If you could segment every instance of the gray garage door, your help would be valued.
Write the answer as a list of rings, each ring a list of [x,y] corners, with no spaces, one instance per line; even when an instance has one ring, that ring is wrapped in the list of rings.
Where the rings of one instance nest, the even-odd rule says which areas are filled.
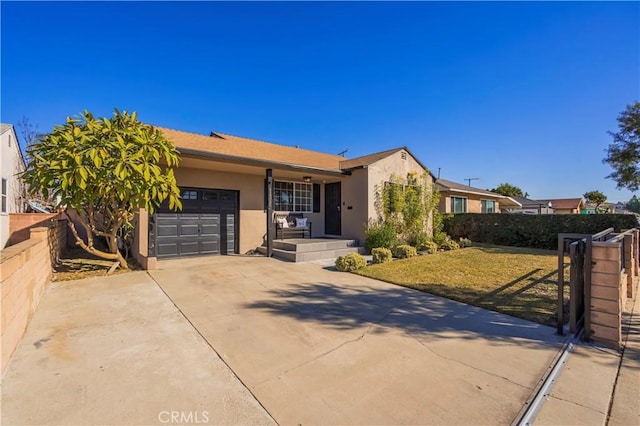
[[[183,209],[177,212],[169,211],[167,206],[163,205],[151,220],[149,240],[150,255],[162,258],[215,254],[224,254],[237,253],[237,246],[238,192],[226,190],[185,189],[181,190]]]

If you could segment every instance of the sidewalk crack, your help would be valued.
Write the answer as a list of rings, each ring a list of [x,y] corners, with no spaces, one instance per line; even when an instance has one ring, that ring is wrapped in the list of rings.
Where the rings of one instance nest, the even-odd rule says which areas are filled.
[[[357,337],[352,339],[347,340],[343,342],[337,346],[302,363],[279,373],[275,379],[280,379],[283,376],[289,373],[307,365],[338,350],[347,345],[353,343],[357,342],[363,339],[371,330],[375,325],[380,325],[397,307],[392,307],[379,321],[371,321],[365,331]],[[275,380],[273,379],[266,379],[252,386],[252,390],[259,386],[270,381]]]
[[[581,404],[577,402],[559,397],[552,395],[549,394],[545,396],[548,398],[551,398],[572,404],[582,408],[585,408],[598,413],[601,414],[606,415],[606,413],[604,412],[589,406]]]
[[[413,338],[419,343],[426,349],[438,357],[442,359],[460,364],[477,371],[502,379],[525,389],[530,389],[530,387],[514,381],[509,378],[480,368],[464,362],[460,360],[454,358],[448,357],[439,353],[430,347],[424,342],[415,336],[408,333],[407,334]]]

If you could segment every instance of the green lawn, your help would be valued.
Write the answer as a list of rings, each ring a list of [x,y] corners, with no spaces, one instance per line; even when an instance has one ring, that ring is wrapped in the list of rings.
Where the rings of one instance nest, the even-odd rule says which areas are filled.
[[[557,304],[557,255],[555,251],[499,246],[474,247],[422,256],[375,265],[368,266],[356,272],[361,275],[400,285],[548,325],[555,325]],[[567,266],[565,272],[565,283],[569,280]],[[565,290],[565,297],[568,301],[568,286]]]

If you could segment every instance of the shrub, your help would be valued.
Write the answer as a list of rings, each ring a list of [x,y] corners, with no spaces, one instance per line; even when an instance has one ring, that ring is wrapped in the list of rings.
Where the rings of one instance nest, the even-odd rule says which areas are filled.
[[[373,248],[383,248],[392,249],[397,243],[397,234],[393,226],[387,223],[370,223],[365,230],[365,250],[370,253]]]
[[[440,246],[441,249],[446,250],[456,250],[460,248],[460,245],[456,242],[452,240],[448,237]]]
[[[426,243],[422,249],[424,251],[428,252],[429,254],[433,254],[437,252],[439,248],[439,245],[433,241],[430,241]]]
[[[437,245],[441,245],[448,237],[447,233],[446,233],[442,231],[435,231],[434,234],[433,240]]]
[[[357,253],[349,253],[349,254],[341,256],[336,259],[335,266],[338,271],[345,272],[351,272],[362,268],[366,266],[366,262],[365,258],[361,255]]]
[[[409,245],[400,245],[396,247],[395,246],[394,253],[395,257],[400,258],[398,259],[409,258],[417,255],[417,251],[416,248]]]
[[[466,237],[475,242],[501,245],[549,249],[557,249],[557,233],[571,233],[594,234],[611,227],[617,232],[639,226],[634,215],[612,214],[578,215],[579,214],[562,215],[486,214],[479,214],[470,213],[462,214],[448,215],[444,217],[444,230],[454,238]]]
[[[376,264],[388,262],[392,260],[392,253],[389,249],[381,247],[382,248],[376,248],[372,249],[372,256],[373,254],[372,263]]]
[[[418,250],[423,250],[427,244],[432,240],[431,236],[427,233],[423,231],[419,231],[409,235],[407,240],[407,244],[414,247]]]
[[[469,247],[472,245],[472,241],[470,239],[466,238],[460,238],[460,239],[458,242],[459,247],[462,248]]]

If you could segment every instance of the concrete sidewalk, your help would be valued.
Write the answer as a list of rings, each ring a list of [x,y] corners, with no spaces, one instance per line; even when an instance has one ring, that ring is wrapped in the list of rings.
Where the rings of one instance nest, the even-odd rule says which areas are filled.
[[[623,354],[594,344],[579,343],[570,355],[566,364],[539,412],[534,423],[540,425],[576,424],[585,425],[640,425],[640,299],[637,295],[637,282],[636,284],[636,298],[627,302],[623,321],[626,325],[623,331],[623,337],[626,341]]]
[[[640,299],[638,292],[640,285],[636,284],[634,294],[634,300],[628,301],[623,318],[623,330],[626,334],[625,339],[625,346],[613,396],[608,425],[640,425]]]
[[[114,276],[66,282],[52,283],[44,295],[24,338],[13,357],[2,379],[1,420],[2,425],[33,424],[87,425],[94,424],[137,424],[142,425],[175,423],[242,424],[275,424],[272,419],[232,372],[176,308],[146,272],[133,272]]]

